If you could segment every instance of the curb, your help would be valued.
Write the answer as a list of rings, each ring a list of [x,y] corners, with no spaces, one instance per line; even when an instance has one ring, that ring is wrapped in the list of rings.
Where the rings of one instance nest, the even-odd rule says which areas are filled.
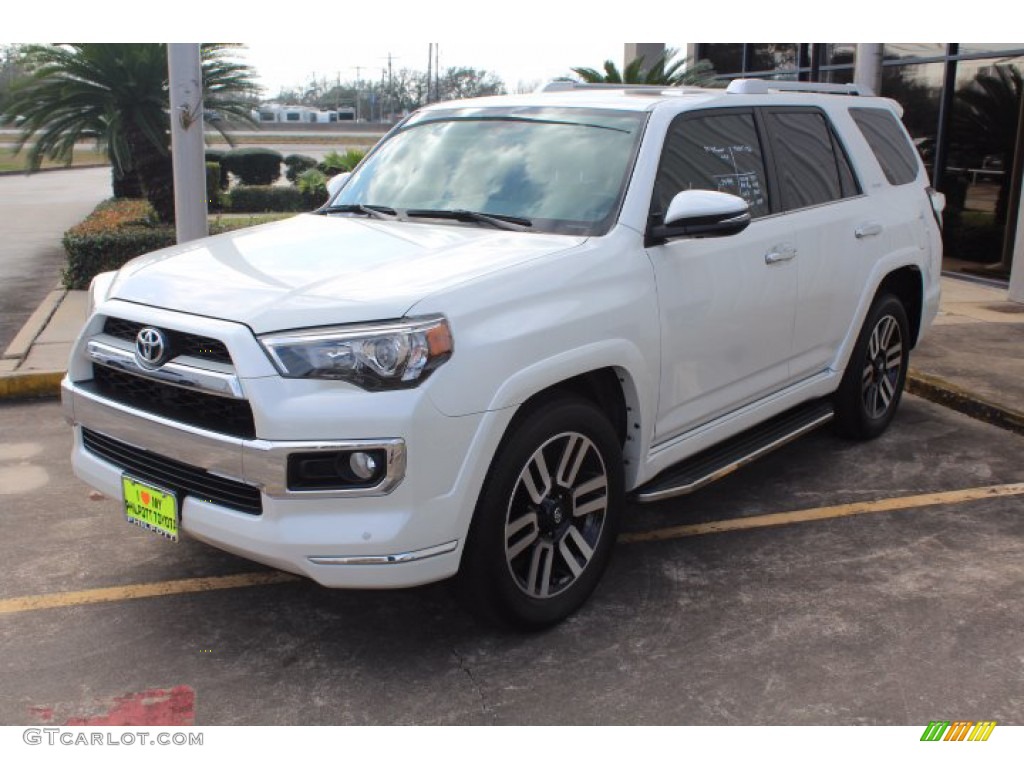
[[[910,369],[906,381],[906,391],[913,394],[971,417],[1018,434],[1024,435],[1024,413],[990,402],[956,386],[941,378]]]
[[[0,360],[17,360],[19,364],[26,358],[31,350],[32,345],[43,332],[67,295],[67,290],[58,285],[47,295],[18,332],[0,357]]]
[[[58,397],[60,393],[60,384],[66,371],[34,371],[25,373],[16,373],[0,376],[0,401],[20,399]]]

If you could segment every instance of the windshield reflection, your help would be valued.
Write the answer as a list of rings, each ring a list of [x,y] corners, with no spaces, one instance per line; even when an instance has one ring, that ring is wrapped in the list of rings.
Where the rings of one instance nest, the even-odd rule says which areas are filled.
[[[421,113],[393,135],[364,162],[331,205],[381,205],[395,209],[464,210],[530,219],[533,231],[600,235],[614,222],[638,143],[646,113],[606,110],[545,108],[500,112],[479,109]]]

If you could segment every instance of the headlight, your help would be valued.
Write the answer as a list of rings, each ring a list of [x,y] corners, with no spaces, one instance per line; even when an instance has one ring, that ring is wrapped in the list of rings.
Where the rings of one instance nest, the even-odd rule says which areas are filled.
[[[319,329],[261,336],[259,340],[282,376],[289,378],[310,378],[344,380],[368,390],[399,389],[415,387],[451,356],[453,345],[450,329],[446,319],[440,315],[385,323]]]

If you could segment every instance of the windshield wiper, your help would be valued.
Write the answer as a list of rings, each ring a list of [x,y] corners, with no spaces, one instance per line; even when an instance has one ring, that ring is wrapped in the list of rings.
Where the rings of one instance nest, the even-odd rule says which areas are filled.
[[[409,209],[404,212],[407,218],[433,218],[452,219],[465,222],[483,223],[502,229],[521,231],[532,228],[532,221],[527,218],[501,214],[491,214],[460,209],[448,210],[440,209],[436,210],[426,209]]]
[[[396,211],[390,207],[384,206],[355,203],[330,206],[319,209],[315,212],[320,214],[339,213],[359,213],[381,219],[393,219],[397,217]]]

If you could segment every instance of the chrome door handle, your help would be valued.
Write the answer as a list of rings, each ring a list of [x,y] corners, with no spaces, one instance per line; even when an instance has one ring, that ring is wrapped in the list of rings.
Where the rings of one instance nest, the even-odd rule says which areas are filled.
[[[880,234],[883,230],[882,224],[875,222],[868,222],[861,225],[855,229],[855,237],[859,239]]]
[[[788,244],[781,244],[773,247],[772,250],[765,254],[764,258],[766,264],[770,265],[776,263],[789,261],[796,257],[797,253],[797,249],[793,246]]]

